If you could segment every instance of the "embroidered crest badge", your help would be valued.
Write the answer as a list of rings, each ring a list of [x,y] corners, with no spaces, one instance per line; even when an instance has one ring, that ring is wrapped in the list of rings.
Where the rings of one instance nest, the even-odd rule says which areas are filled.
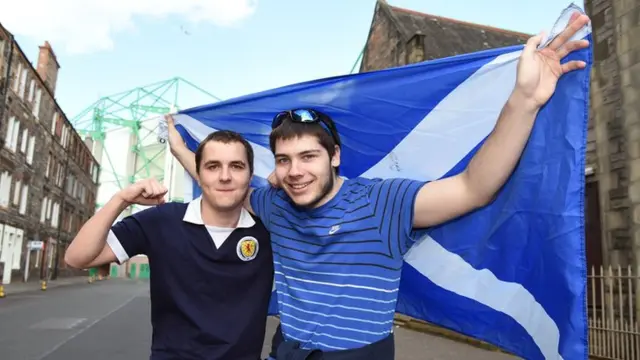
[[[237,254],[240,259],[244,261],[249,261],[253,260],[257,256],[259,249],[259,244],[257,240],[253,237],[245,237],[238,241],[237,246]]]

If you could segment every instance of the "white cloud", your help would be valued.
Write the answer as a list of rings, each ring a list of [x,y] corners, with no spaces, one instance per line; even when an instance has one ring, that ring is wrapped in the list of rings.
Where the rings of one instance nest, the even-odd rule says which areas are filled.
[[[254,13],[257,6],[257,0],[24,0],[20,1],[1,0],[0,21],[7,29],[15,34],[29,37],[39,41],[48,40],[56,47],[61,47],[71,53],[84,53],[108,50],[114,47],[113,36],[116,32],[135,29],[135,19],[141,17],[152,17],[179,16],[190,22],[207,22],[226,27],[234,26]]]

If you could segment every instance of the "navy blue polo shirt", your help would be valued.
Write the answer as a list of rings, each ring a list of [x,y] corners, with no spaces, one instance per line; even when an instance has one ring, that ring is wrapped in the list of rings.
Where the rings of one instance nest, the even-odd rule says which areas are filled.
[[[259,359],[264,341],[266,321],[273,282],[273,260],[269,234],[261,221],[243,209],[237,228],[226,230],[207,226],[203,223],[200,210],[201,198],[188,203],[169,203],[149,208],[127,217],[114,225],[109,233],[107,242],[121,263],[134,256],[142,254],[148,257],[150,268],[151,321],[153,329],[151,360],[183,359]]]

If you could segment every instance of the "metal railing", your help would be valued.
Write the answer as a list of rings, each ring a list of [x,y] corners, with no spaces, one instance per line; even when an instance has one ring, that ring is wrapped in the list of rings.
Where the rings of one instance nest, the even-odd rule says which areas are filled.
[[[619,267],[598,268],[592,267],[588,279],[587,289],[588,293],[589,339],[589,355],[595,358],[617,360],[635,360],[640,358],[640,299],[638,292],[640,285],[640,275],[630,267],[625,268]]]

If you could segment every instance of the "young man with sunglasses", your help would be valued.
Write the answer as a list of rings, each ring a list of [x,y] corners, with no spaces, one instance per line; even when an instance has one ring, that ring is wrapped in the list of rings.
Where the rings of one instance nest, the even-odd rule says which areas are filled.
[[[587,47],[587,41],[568,41],[572,36],[589,21],[585,15],[572,17],[569,26],[544,49],[537,50],[542,36],[532,37],[527,43],[520,58],[516,85],[502,112],[493,132],[462,173],[442,180],[426,182],[403,179],[344,179],[339,177],[340,155],[340,138],[333,122],[328,115],[312,109],[285,111],[275,116],[270,137],[270,147],[275,157],[275,170],[270,180],[276,186],[252,190],[244,205],[265,223],[272,237],[276,285],[283,340],[271,356],[280,359],[296,358],[319,359],[352,359],[385,360],[394,358],[393,321],[404,254],[417,239],[415,230],[431,227],[462,215],[487,204],[506,181],[521,156],[537,114],[553,93],[559,77],[566,72],[583,68],[585,64],[578,61],[560,62],[569,52]],[[170,121],[170,145],[175,156],[193,176],[193,158]]]

